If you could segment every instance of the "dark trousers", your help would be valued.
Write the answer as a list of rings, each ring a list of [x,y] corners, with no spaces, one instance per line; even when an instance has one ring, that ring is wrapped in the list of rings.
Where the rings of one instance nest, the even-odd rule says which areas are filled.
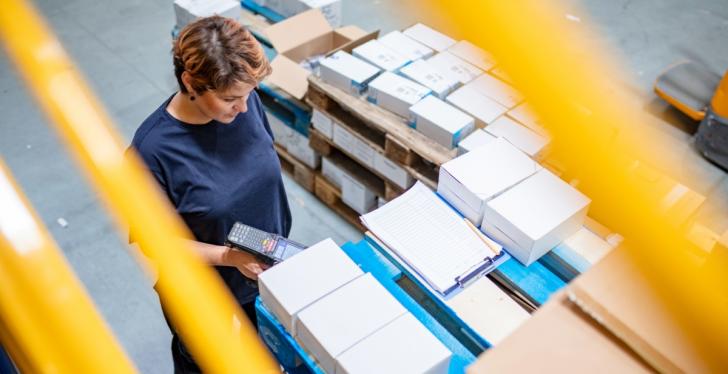
[[[173,335],[171,347],[173,361],[174,363],[174,373],[176,374],[201,373],[201,370],[192,357],[172,326],[167,322]],[[244,312],[257,331],[257,317],[254,305],[255,301],[241,305]]]

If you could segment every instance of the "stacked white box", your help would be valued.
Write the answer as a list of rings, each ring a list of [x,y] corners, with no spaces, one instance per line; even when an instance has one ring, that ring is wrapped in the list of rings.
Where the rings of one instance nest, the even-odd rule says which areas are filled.
[[[315,108],[314,107],[311,120],[312,126],[328,139],[333,139],[333,134],[334,120],[324,113]]]
[[[417,60],[400,69],[400,74],[428,88],[438,97],[443,99],[459,85],[459,81],[441,72],[435,67],[427,61],[423,60]]]
[[[410,61],[415,61],[415,60],[429,57],[434,54],[434,51],[428,47],[406,36],[399,31],[393,31],[377,39],[381,42],[381,43],[398,52]]]
[[[415,373],[443,374],[448,372],[451,353],[438,339],[413,316],[409,313],[403,315],[384,327],[353,346],[337,358],[336,373],[341,374],[370,373],[384,374]]]
[[[345,173],[347,172],[329,158],[323,156],[321,169],[322,171],[322,175],[328,179],[335,186],[340,189],[342,188],[343,179]]]
[[[477,127],[482,128],[490,124],[507,112],[507,108],[476,90],[473,86],[468,84],[456,90],[446,97],[446,101],[454,105],[469,114],[475,118]]]
[[[420,23],[418,23],[403,31],[403,34],[437,51],[443,51],[455,44],[455,40],[444,34]]]
[[[528,104],[529,103],[524,102],[512,109],[507,112],[507,116],[524,125],[530,129],[542,135],[546,135],[547,131],[545,130],[542,122],[536,115]]]
[[[504,246],[509,253],[525,265],[529,265],[580,229],[591,200],[544,168],[541,170],[497,197],[487,202],[481,228],[484,232]]]
[[[376,208],[377,199],[377,195],[363,183],[349,173],[345,173],[342,175],[341,198],[344,203],[360,214],[365,214]]]
[[[411,61],[396,51],[391,49],[377,40],[371,40],[351,50],[352,51],[352,55],[378,67],[384,71],[395,72]]]
[[[321,156],[309,146],[309,139],[295,130],[292,131],[287,143],[286,148],[289,154],[290,154],[309,167],[313,169],[317,169],[321,161]]]
[[[336,358],[355,344],[383,327],[400,316],[407,313],[406,309],[381,285],[374,278],[371,274],[367,273],[333,292],[322,298],[299,313],[296,325],[296,339],[318,362],[323,370],[329,373],[335,373]]]
[[[295,335],[297,315],[305,308],[321,298],[363,275],[361,269],[330,239],[325,239],[283,262],[268,269],[259,275],[258,281],[261,300],[267,308],[287,330],[291,335]]]
[[[471,221],[475,226],[480,226],[487,202],[529,177],[541,169],[539,165],[526,155],[503,138],[497,138],[478,148],[445,163],[440,167],[437,191],[444,198],[458,211]]]
[[[481,129],[477,129],[469,135],[458,143],[458,156],[462,155],[479,147],[484,145],[493,140],[497,138],[496,137]]]
[[[275,143],[280,144],[283,148],[287,148],[290,138],[295,130],[285,124],[284,122],[274,115],[266,111],[265,113],[269,123],[274,139]]]
[[[487,73],[485,73],[472,81],[473,87],[482,93],[509,109],[514,107],[522,101],[523,99],[522,95],[513,87]]]
[[[409,108],[427,95],[431,93],[431,90],[415,82],[401,76],[389,72],[385,72],[369,83],[368,97],[368,101],[403,117],[408,117],[409,113]]]
[[[335,123],[334,126],[333,141],[336,146],[348,153],[361,164],[368,168],[373,168],[374,160],[375,149],[352,133],[342,125]]]
[[[535,132],[506,116],[502,116],[485,128],[486,131],[495,136],[499,137],[503,137],[507,139],[513,144],[530,156],[537,159],[541,158],[546,151],[550,141],[549,138]]]
[[[384,155],[379,153],[375,153],[373,166],[375,170],[402,189],[407,189],[414,183],[414,179],[406,170],[396,163],[390,160]]]
[[[360,95],[366,89],[368,82],[372,80],[380,72],[379,68],[349,54],[343,51],[339,51],[320,61],[320,72],[322,80],[353,95]]]
[[[410,108],[410,122],[415,129],[449,149],[456,147],[459,141],[474,130],[474,119],[456,108],[435,97],[430,95],[425,98]]]
[[[176,18],[176,23],[177,27],[181,28],[199,18],[217,15],[237,20],[240,17],[242,8],[240,2],[232,0],[175,0],[173,4]]]
[[[484,71],[488,71],[495,66],[495,60],[491,55],[482,49],[467,41],[462,40],[448,48],[448,52]]]
[[[439,71],[457,81],[461,84],[465,84],[472,81],[483,73],[483,71],[461,59],[445,51],[437,54],[427,60],[432,66],[436,67]]]

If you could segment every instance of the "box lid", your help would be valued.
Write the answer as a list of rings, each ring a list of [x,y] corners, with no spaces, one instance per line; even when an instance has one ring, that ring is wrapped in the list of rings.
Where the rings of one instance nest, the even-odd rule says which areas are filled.
[[[465,85],[448,95],[446,100],[476,118],[480,121],[487,125],[493,122],[507,111],[507,108],[488,97],[482,94],[471,86]]]
[[[449,186],[451,190],[459,195],[473,209],[482,213],[481,204],[497,196],[540,170],[542,167],[503,138],[498,138],[478,148],[445,163],[441,167],[441,171],[448,172],[461,186]]]
[[[533,316],[511,335],[494,347],[484,352],[475,363],[467,368],[466,373],[471,374],[516,373],[581,373],[585,372],[612,373],[652,373],[652,369],[618,340],[585,315],[561,293],[558,293],[532,315]]]
[[[485,130],[495,136],[499,136],[505,138],[520,149],[532,157],[537,157],[541,152],[549,143],[549,139],[535,132],[506,116],[501,116],[484,128]]]
[[[618,247],[612,251],[595,266],[574,280],[568,291],[584,311],[621,339],[660,372],[706,373],[710,371],[698,354],[688,342],[686,331],[682,330],[676,321],[674,316],[669,313],[670,308],[657,290],[648,281],[630,258],[626,248]]]
[[[488,53],[482,49],[467,41],[461,40],[447,49],[447,51],[477,67],[485,71],[489,70],[495,66],[495,59]]]
[[[590,199],[546,169],[542,169],[505,192],[488,202],[488,206],[530,238],[535,239],[541,238],[570,217],[590,204]]]
[[[274,48],[281,54],[283,54],[295,47],[320,37],[333,30],[319,9],[311,9],[272,25],[265,29],[265,33]]]
[[[474,122],[473,118],[451,105],[431,95],[429,95],[411,107],[410,110],[417,115],[422,117],[446,130],[450,133],[453,134],[464,127],[469,125]]]

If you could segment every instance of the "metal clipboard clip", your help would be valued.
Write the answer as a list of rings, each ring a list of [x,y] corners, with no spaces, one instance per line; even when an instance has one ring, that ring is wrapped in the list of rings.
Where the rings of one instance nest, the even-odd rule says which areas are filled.
[[[465,273],[455,278],[455,281],[460,288],[464,288],[476,280],[482,275],[488,272],[494,268],[494,263],[493,258],[487,257],[479,264],[468,269]]]

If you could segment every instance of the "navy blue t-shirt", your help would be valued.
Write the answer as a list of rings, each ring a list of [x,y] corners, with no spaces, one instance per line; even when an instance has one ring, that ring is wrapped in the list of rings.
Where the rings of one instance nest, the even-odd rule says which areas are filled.
[[[291,216],[282,179],[279,161],[273,145],[273,136],[257,93],[253,90],[247,101],[248,112],[239,114],[232,123],[226,124],[215,121],[202,125],[190,125],[176,119],[167,112],[166,108],[172,97],[167,100],[144,121],[135,133],[131,146],[135,148],[197,240],[208,244],[223,245],[227,234],[236,221],[270,232],[285,236],[289,234],[291,226]],[[252,302],[257,294],[256,282],[246,279],[236,267],[215,267],[240,304]]]

